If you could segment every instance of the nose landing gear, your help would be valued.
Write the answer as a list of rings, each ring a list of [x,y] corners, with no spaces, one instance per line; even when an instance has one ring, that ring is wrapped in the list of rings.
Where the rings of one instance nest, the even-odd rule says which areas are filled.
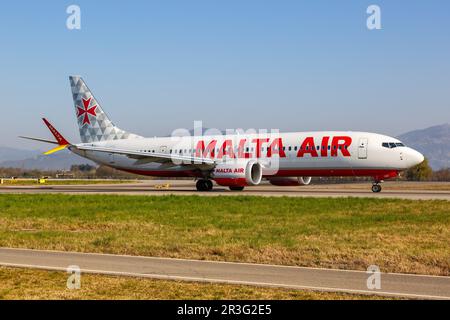
[[[377,193],[381,192],[382,188],[380,184],[378,183],[380,182],[375,182],[372,186],[372,192]]]
[[[213,188],[213,184],[211,180],[203,179],[201,179],[197,181],[196,185],[196,189],[199,191],[211,191]]]

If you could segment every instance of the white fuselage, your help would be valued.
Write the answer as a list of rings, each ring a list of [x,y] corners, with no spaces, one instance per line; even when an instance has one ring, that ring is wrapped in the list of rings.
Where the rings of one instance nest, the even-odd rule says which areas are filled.
[[[131,150],[149,153],[159,153],[233,160],[252,158],[263,164],[263,177],[336,176],[371,176],[378,180],[394,177],[400,172],[424,161],[422,154],[402,144],[399,140],[385,135],[363,132],[335,131],[324,131],[322,132],[299,132],[268,134],[243,134],[204,136],[166,137],[125,139],[81,144],[76,146],[89,146]],[[198,167],[192,169],[188,166],[140,160],[126,155],[92,151],[83,151],[72,149],[76,153],[93,161],[126,171],[145,175],[158,176],[205,176],[205,172],[201,172]]]

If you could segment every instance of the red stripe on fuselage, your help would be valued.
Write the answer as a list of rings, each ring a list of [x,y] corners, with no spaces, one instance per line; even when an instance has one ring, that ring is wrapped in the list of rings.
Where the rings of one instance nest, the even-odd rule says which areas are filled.
[[[179,171],[173,170],[143,170],[127,169],[115,168],[115,169],[135,174],[147,176],[162,177],[203,177],[203,176],[200,172],[191,170],[177,170]]]
[[[216,181],[217,184],[224,186],[230,186],[243,187],[247,186],[247,182],[245,178],[239,178],[235,179],[231,178],[217,178],[213,180]]]
[[[288,176],[349,176],[393,176],[391,175],[397,176],[398,172],[397,170],[387,169],[297,169],[293,170],[279,170],[275,176],[287,177]]]

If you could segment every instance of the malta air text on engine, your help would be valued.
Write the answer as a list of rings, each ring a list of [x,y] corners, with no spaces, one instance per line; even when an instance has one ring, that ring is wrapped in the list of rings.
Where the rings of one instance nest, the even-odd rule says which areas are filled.
[[[233,158],[258,158],[265,157],[269,158],[276,155],[281,158],[286,157],[286,153],[296,152],[296,157],[300,158],[307,155],[311,157],[337,157],[339,154],[345,157],[350,157],[349,148],[352,142],[352,138],[348,136],[325,136],[315,141],[314,137],[306,137],[299,145],[283,145],[283,138],[276,138],[272,139],[268,138],[240,139],[237,143],[231,139],[227,139],[221,142],[215,139],[211,140],[207,143],[203,140],[198,141],[195,151],[195,157],[216,158],[220,159],[224,157]]]
[[[215,168],[214,172],[217,173],[228,173],[241,174],[245,173],[245,169],[243,168]]]

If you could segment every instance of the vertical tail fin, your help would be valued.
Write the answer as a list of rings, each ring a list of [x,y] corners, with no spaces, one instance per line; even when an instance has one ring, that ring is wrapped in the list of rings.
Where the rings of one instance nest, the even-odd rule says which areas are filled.
[[[79,127],[81,141],[84,143],[122,139],[137,138],[140,136],[122,130],[114,125],[100,106],[95,98],[83,80],[80,76],[69,76],[74,104]]]

